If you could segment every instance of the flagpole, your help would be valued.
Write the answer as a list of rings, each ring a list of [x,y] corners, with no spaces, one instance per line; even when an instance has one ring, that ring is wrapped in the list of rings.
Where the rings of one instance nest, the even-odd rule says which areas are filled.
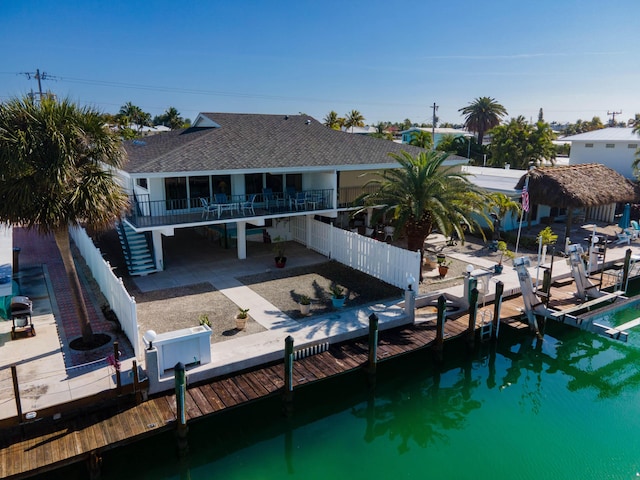
[[[517,239],[515,249],[515,255],[517,255],[519,246],[519,244],[521,233],[522,224],[525,211],[524,204],[523,205],[523,209],[522,207],[521,213],[518,231],[517,235]],[[528,195],[528,188],[530,173],[530,169],[525,178],[525,183],[523,191],[526,191]],[[527,210],[528,212],[528,207]]]

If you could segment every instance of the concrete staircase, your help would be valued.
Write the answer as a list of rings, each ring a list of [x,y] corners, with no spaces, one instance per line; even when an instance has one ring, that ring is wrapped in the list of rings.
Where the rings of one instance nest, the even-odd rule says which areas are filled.
[[[122,248],[128,271],[131,276],[143,276],[157,271],[152,253],[147,238],[146,234],[137,232],[131,227],[125,223],[120,222],[117,227],[118,234]]]

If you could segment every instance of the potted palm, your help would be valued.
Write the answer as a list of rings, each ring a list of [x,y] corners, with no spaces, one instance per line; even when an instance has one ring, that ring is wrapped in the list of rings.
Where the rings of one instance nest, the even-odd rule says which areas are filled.
[[[236,314],[235,318],[236,324],[236,329],[239,330],[243,330],[245,329],[248,317],[248,313],[249,309],[244,309],[239,307],[239,312]]]
[[[287,259],[285,255],[286,245],[282,238],[279,236],[273,239],[273,243],[274,241],[273,251],[275,255],[275,264],[277,268],[284,268]]]
[[[438,270],[440,277],[444,278],[448,272],[451,262],[450,260],[443,259],[438,265]]]
[[[305,316],[309,315],[310,311],[310,307],[311,301],[309,297],[305,295],[301,295],[299,298],[299,302],[300,312],[303,316]]]
[[[332,303],[334,308],[340,308],[344,306],[346,298],[344,293],[344,289],[336,284],[333,284],[330,289],[332,294]]]
[[[497,265],[494,265],[494,270],[495,274],[501,274],[503,270],[502,262],[505,255],[507,258],[512,259],[515,257],[515,254],[508,249],[505,241],[498,241],[497,248],[500,253],[500,257]]]

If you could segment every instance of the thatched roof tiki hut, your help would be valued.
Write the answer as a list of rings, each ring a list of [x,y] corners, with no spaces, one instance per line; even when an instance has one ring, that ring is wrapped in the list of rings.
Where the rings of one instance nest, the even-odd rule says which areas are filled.
[[[566,209],[567,213],[566,217],[565,238],[569,235],[570,227],[576,214],[584,215],[585,220],[614,223],[616,203],[636,202],[637,194],[637,185],[615,171],[601,164],[578,164],[576,165],[534,168],[520,178],[515,188],[521,190],[524,186],[528,174],[529,178],[528,188],[530,203]],[[532,219],[528,219],[529,225]]]

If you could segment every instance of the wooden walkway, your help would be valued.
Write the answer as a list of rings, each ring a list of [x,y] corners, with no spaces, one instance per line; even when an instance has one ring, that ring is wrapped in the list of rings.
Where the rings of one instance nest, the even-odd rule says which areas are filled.
[[[84,461],[91,463],[103,451],[133,443],[150,436],[176,427],[176,402],[174,394],[164,394],[137,405],[128,396],[128,403],[118,408],[106,409],[57,422],[46,419],[2,432],[0,439],[0,478],[24,478],[55,469],[68,464]],[[280,362],[187,388],[186,397],[186,415],[188,421],[194,421],[266,397],[282,394],[284,385],[284,363]],[[334,376],[362,369],[368,362],[367,338],[330,346],[329,350],[294,361],[293,382],[295,388]],[[379,333],[378,358],[379,362],[432,346],[436,337],[436,321],[431,321]],[[517,329],[528,328],[521,320],[523,305],[520,295],[502,300],[501,322]],[[575,303],[575,288],[572,283],[553,284],[550,307],[560,309]],[[445,323],[445,341],[462,336],[468,328],[468,313],[449,317]],[[494,312],[492,304],[478,309],[478,319],[484,310]]]
[[[138,405],[132,404],[116,409],[103,410],[57,422],[46,419],[2,432],[0,439],[0,478],[24,478],[82,461],[91,461],[92,454],[129,444],[176,427],[176,402],[174,393],[153,397]],[[284,385],[284,362],[262,367],[188,388],[186,396],[186,413],[188,421],[197,420],[253,401],[282,393]],[[330,346],[327,351],[295,361],[293,374],[294,388],[334,376],[362,369],[368,362],[367,338]],[[379,333],[378,360],[382,361],[430,346],[436,338],[435,321]],[[468,326],[468,315],[455,319],[445,322],[445,339],[452,339],[464,333]]]

